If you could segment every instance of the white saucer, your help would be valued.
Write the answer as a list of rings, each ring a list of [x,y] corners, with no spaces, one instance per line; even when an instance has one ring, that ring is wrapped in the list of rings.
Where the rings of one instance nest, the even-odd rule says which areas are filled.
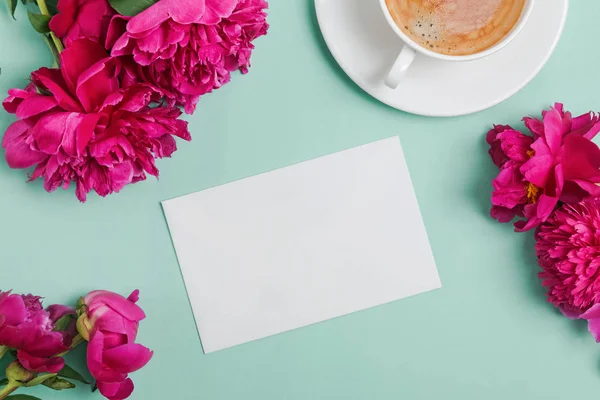
[[[377,0],[315,0],[317,17],[324,38],[332,54],[346,74],[361,88],[380,101],[400,110],[427,116],[454,116],[472,113],[489,108],[505,100],[516,93],[534,78],[548,60],[562,33],[568,10],[568,0],[538,0],[526,25],[518,36],[502,50],[486,58],[467,62],[449,62],[430,58],[419,54],[398,88],[393,91],[384,85],[383,78],[391,66],[403,44],[387,24]]]

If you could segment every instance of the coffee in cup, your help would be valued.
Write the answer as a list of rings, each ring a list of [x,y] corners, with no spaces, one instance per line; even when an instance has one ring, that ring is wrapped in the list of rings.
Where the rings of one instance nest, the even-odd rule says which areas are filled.
[[[502,40],[513,28],[518,22],[527,0],[384,0],[392,18],[396,24],[408,37],[421,46],[437,53],[453,56],[461,56],[474,54],[486,50]]]

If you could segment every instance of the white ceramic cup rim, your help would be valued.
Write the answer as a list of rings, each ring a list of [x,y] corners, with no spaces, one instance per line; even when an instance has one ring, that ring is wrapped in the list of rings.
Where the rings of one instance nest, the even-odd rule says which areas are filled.
[[[392,17],[386,3],[386,0],[378,0],[388,23],[395,33],[409,46],[414,50],[422,54],[435,58],[448,61],[469,61],[485,57],[494,53],[500,50],[514,39],[522,29],[530,15],[534,5],[534,0],[527,0],[522,11],[519,19],[508,34],[504,36],[501,40],[492,46],[482,51],[473,54],[456,56],[443,54],[435,52],[424,47],[415,42],[400,29]]]

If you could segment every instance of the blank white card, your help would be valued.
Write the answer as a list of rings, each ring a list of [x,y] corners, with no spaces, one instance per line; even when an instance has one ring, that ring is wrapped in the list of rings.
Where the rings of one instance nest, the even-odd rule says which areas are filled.
[[[441,286],[399,140],[394,137],[163,202],[163,206],[204,349],[208,353],[379,305],[437,288]]]

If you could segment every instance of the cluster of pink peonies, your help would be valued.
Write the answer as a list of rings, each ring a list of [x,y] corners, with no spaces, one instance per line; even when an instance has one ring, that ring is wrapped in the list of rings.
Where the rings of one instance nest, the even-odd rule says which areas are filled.
[[[18,119],[7,129],[2,141],[8,165],[12,168],[25,169],[35,167],[30,180],[41,178],[47,191],[76,184],[76,195],[83,203],[92,189],[102,196],[121,191],[124,186],[146,179],[147,175],[159,176],[154,159],[171,156],[177,148],[174,137],[191,140],[187,122],[180,119],[182,106],[187,113],[194,113],[199,97],[229,82],[231,71],[248,72],[254,39],[267,33],[266,12],[267,3],[263,0],[155,0],[142,2],[151,6],[133,16],[119,14],[107,0],[58,0],[57,13],[49,16],[48,32],[55,40],[59,69],[41,68],[31,74],[31,83],[26,89],[12,89],[2,105]]]
[[[4,399],[19,388],[43,385],[58,390],[76,387],[70,380],[77,380],[86,383],[83,377],[66,365],[63,356],[82,342],[88,341],[87,362],[89,371],[96,380],[96,386],[105,397],[111,400],[125,400],[133,391],[133,383],[127,375],[147,365],[152,356],[153,352],[136,342],[139,321],[145,318],[145,314],[136,304],[140,293],[136,290],[127,298],[108,291],[94,291],[81,298],[76,308],[62,305],[53,305],[44,309],[39,296],[12,294],[8,292],[0,292],[0,358],[10,352],[16,360],[9,364],[0,394],[0,399]]]
[[[539,275],[548,291],[548,300],[570,318],[587,320],[590,331],[596,340],[600,343],[600,149],[592,140],[600,131],[600,117],[592,112],[576,117],[564,110],[562,104],[557,103],[549,110],[543,111],[541,120],[528,117],[524,118],[525,125],[532,135],[526,135],[508,126],[496,125],[487,135],[490,156],[500,171],[493,184],[491,216],[501,222],[509,222],[516,217],[521,217],[515,224],[515,230],[520,232],[535,229],[536,249],[539,264],[542,269]]]

